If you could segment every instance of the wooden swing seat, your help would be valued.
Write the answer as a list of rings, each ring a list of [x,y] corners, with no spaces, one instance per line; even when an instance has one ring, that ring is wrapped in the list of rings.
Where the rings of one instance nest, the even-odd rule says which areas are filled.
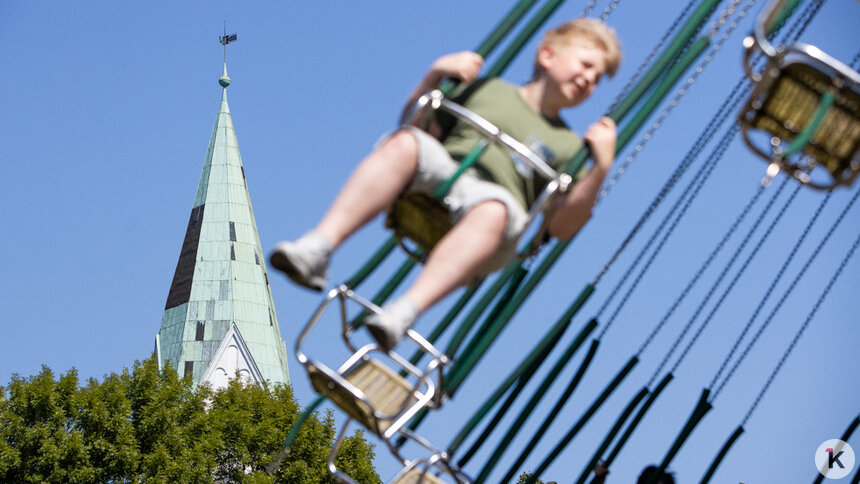
[[[414,468],[394,481],[390,484],[446,484],[440,478],[428,472],[417,468]]]
[[[743,116],[751,128],[761,130],[783,140],[793,140],[800,134],[815,115],[822,96],[835,87],[831,75],[807,63],[795,62],[784,66],[767,85],[758,90],[749,104],[750,108]],[[857,169],[855,156],[860,142],[860,94],[844,85],[834,92],[834,102],[810,137],[803,151],[828,171],[835,180],[842,180]]]

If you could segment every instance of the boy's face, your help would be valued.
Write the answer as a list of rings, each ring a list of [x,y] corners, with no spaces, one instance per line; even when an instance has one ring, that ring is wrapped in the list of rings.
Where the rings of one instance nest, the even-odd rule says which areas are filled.
[[[547,78],[549,90],[546,94],[555,97],[553,104],[557,104],[559,108],[576,106],[588,98],[592,93],[606,70],[605,54],[603,50],[589,45],[548,45],[543,47],[539,53],[538,59],[544,69],[543,75]]]

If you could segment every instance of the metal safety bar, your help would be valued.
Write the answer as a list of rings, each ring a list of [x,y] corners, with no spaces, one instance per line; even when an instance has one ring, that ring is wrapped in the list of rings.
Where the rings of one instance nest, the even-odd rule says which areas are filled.
[[[814,188],[825,189],[851,184],[860,172],[860,73],[813,45],[797,42],[787,47],[771,45],[767,37],[772,28],[782,20],[794,0],[777,0],[769,3],[756,21],[753,34],[744,39],[745,54],[743,67],[756,85],[740,116],[743,139],[751,150],[770,163],[765,183],[782,169],[801,182]],[[755,72],[752,55],[761,51],[767,58],[767,63],[761,72]],[[829,172],[831,180],[815,180],[809,175],[818,165]],[[769,144],[754,142],[751,134],[758,131],[771,135]],[[802,152],[803,156],[793,156]]]
[[[555,195],[559,193],[565,193],[573,182],[573,178],[565,173],[559,173],[548,164],[542,157],[486,119],[445,97],[441,90],[437,89],[420,96],[404,118],[404,125],[414,126],[420,116],[430,111],[442,110],[467,124],[477,131],[489,141],[497,144],[520,156],[528,165],[544,178],[549,181],[528,212],[527,226],[531,225],[538,215],[546,211]],[[536,244],[521,257],[526,258],[535,253],[540,244]],[[415,258],[414,251],[404,246],[406,252]],[[544,225],[540,231],[546,230]],[[534,239],[539,240],[541,236]]]
[[[425,439],[406,429],[402,429],[401,433],[415,441],[430,453],[429,457],[422,457],[414,459],[403,459],[398,452],[394,454],[404,467],[393,477],[389,484],[448,484],[452,481],[456,484],[471,484],[471,479],[464,474],[451,460],[447,453],[438,449]],[[359,484],[353,478],[336,466],[336,457],[342,445],[352,419],[350,417],[343,425],[329,454],[327,461],[328,472],[339,481],[345,484]],[[440,477],[444,475],[447,479]]]
[[[444,97],[441,90],[436,89],[419,97],[412,109],[406,117],[406,125],[415,119],[417,115],[429,109],[436,110],[442,109],[468,124],[490,140],[504,146],[524,158],[528,163],[533,168],[545,178],[550,180],[559,179],[559,174],[540,157],[526,146],[506,133],[489,121],[460,105]]]
[[[405,358],[393,351],[385,352],[374,341],[357,348],[352,339],[355,329],[349,322],[347,314],[347,302],[351,301],[357,304],[365,311],[378,314],[381,310],[377,305],[357,295],[344,284],[331,290],[298,337],[295,352],[300,363],[306,368],[312,385],[316,391],[327,396],[334,404],[383,440],[392,452],[397,456],[397,449],[391,440],[398,433],[409,436],[403,426],[423,408],[436,408],[442,404],[444,397],[441,391],[444,366],[451,361],[416,331],[409,329],[405,338],[412,341],[422,351],[430,356],[431,360],[423,369],[419,369]],[[302,347],[311,331],[334,300],[339,303],[342,337],[347,347],[353,353],[336,370],[306,354]],[[400,375],[398,371],[403,371],[407,378]],[[388,366],[397,366],[397,371]]]

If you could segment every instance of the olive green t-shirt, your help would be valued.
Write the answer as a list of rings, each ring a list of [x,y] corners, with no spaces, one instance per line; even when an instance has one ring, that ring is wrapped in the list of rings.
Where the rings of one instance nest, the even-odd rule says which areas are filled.
[[[558,171],[569,161],[582,145],[581,139],[566,126],[562,120],[547,119],[528,105],[519,93],[517,87],[499,79],[481,79],[475,89],[465,89],[466,101],[459,101],[468,109],[486,119],[542,157],[547,163]],[[548,181],[533,170],[526,162],[506,148],[491,142],[474,167],[481,176],[508,189],[526,209],[530,208]],[[457,121],[443,142],[448,152],[457,160],[465,158],[483,136],[461,121]]]

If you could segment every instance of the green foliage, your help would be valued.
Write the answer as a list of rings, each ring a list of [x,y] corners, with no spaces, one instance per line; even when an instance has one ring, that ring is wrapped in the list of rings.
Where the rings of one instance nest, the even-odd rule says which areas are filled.
[[[334,440],[335,426],[331,413],[315,414],[305,422],[290,452],[273,475],[266,474],[265,468],[281,450],[286,434],[301,412],[288,386],[277,386],[268,390],[254,385],[244,385],[235,380],[225,389],[214,391],[204,386],[194,389],[189,379],[180,379],[171,367],[159,371],[155,360],[150,358],[119,374],[108,375],[101,381],[91,379],[82,387],[74,369],[58,378],[45,366],[38,375],[27,378],[13,375],[8,387],[0,387],[0,482],[95,483],[229,483],[238,482],[255,484],[290,483],[334,483],[325,467]],[[373,445],[366,442],[362,430],[345,439],[335,463],[360,483],[381,483],[372,465]]]
[[[527,483],[532,476],[532,474],[527,472],[523,472],[519,477],[515,484],[523,484]],[[535,484],[544,484],[544,482],[539,479],[535,479]],[[557,484],[554,480],[546,483],[547,484]]]

